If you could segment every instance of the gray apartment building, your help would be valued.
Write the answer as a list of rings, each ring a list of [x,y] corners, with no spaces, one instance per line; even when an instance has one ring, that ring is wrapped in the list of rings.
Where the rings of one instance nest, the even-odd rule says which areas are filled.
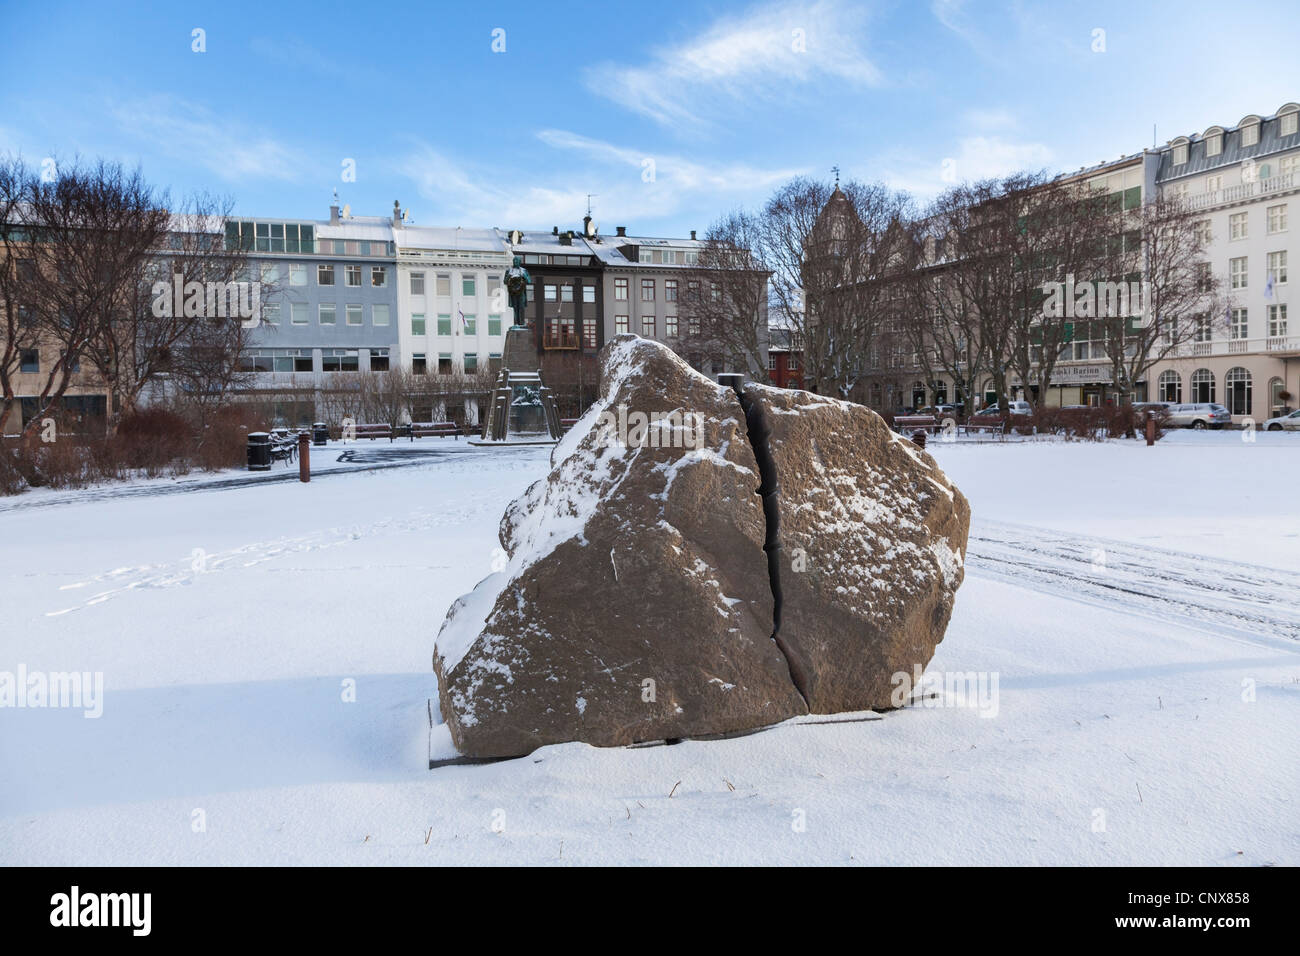
[[[301,410],[278,417],[311,417],[311,404],[300,401],[303,394],[347,386],[348,374],[387,370],[399,364],[398,293],[393,221],[383,217],[348,217],[333,205],[329,221],[261,219],[239,219],[226,222],[226,243],[248,249],[252,277],[263,282],[265,308],[261,324],[252,332],[250,346],[244,354],[244,370],[254,373],[246,391],[275,401],[282,395]]]

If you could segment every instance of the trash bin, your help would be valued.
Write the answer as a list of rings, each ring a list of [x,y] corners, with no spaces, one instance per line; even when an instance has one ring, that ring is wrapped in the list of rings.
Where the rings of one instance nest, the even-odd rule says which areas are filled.
[[[271,443],[270,434],[263,432],[250,432],[247,437],[247,463],[248,470],[271,470]]]
[[[326,446],[329,436],[329,430],[327,424],[323,422],[317,422],[312,425],[313,444],[316,446]]]

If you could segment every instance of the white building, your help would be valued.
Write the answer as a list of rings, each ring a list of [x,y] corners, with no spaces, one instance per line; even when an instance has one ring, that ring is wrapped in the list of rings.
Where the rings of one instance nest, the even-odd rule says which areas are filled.
[[[1203,214],[1202,226],[1209,238],[1207,254],[1211,269],[1221,278],[1229,301],[1225,312],[1170,358],[1151,370],[1152,398],[1170,401],[1223,403],[1239,424],[1247,417],[1259,422],[1280,413],[1284,406],[1296,407],[1300,386],[1300,329],[1289,314],[1290,296],[1289,266],[1296,243],[1291,225],[1300,208],[1300,104],[1287,103],[1271,116],[1248,115],[1233,127],[1212,126],[1199,135],[1181,136],[1147,155],[1154,168],[1154,181],[1163,194],[1183,196],[1192,209]]]
[[[417,373],[440,374],[477,371],[499,361],[504,348],[505,333],[514,321],[502,280],[512,260],[503,237],[494,229],[438,228],[405,225],[395,230],[398,278],[399,346],[401,364]]]

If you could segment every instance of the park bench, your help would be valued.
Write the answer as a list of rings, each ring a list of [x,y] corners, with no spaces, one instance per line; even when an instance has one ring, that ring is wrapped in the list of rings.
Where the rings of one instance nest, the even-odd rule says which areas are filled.
[[[937,431],[941,425],[934,415],[899,415],[894,417],[894,425],[896,430],[903,434],[909,434],[918,431],[928,432]]]
[[[416,438],[454,436],[458,441],[461,431],[461,427],[454,422],[411,422],[410,427],[410,436],[412,441]]]
[[[355,437],[358,439],[367,438],[371,440],[378,438],[387,438],[391,441],[394,438],[392,426],[387,423],[378,423],[374,424],[355,424]]]

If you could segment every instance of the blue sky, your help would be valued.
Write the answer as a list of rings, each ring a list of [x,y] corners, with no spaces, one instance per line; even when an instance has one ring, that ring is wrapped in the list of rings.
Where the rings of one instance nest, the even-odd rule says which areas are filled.
[[[1075,169],[1151,145],[1153,123],[1160,143],[1300,99],[1295,4],[898,2],[508,3],[73,3],[0,1],[6,48],[0,59],[0,149],[37,162],[47,156],[103,156],[134,164],[176,195],[199,189],[232,196],[241,215],[324,218],[335,188],[356,215],[384,215],[399,198],[418,224],[542,228],[578,225],[590,192],[596,221],[607,231],[624,224],[639,234],[684,235],[735,207],[755,204],[796,173],[879,180],[926,197],[943,187],[945,170],[969,180],[1022,168]],[[206,53],[191,50],[195,28],[205,31]],[[491,49],[496,29],[504,30],[504,53]],[[342,180],[346,160],[355,161],[355,182]]]

